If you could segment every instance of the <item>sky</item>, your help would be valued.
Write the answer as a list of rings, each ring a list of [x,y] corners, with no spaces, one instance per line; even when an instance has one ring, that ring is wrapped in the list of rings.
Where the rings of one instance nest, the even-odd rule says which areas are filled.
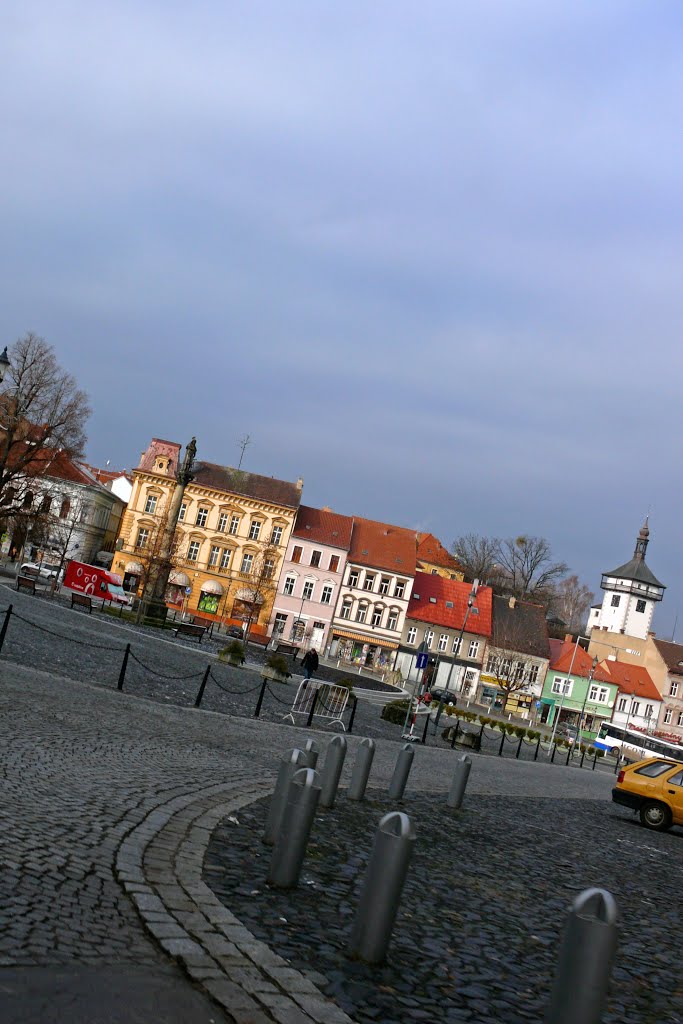
[[[649,566],[668,588],[653,623],[659,635],[683,640],[683,587],[681,446],[683,138],[681,127],[683,9],[677,0],[577,0],[569,5],[537,0],[318,2],[177,0],[25,0],[0,12],[0,219],[0,337],[4,346],[30,329],[46,338],[91,398],[88,457],[95,464],[133,469],[152,435],[185,443],[196,434],[199,458],[235,466],[241,437],[251,437],[242,468],[287,480],[304,477],[304,502],[435,533],[447,546],[460,534],[540,535],[598,595],[601,572],[630,559],[644,515],[650,514]]]

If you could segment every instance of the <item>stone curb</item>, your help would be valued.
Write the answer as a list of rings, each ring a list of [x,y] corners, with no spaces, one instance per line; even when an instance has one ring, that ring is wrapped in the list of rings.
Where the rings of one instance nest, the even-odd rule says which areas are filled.
[[[174,958],[238,1024],[353,1024],[352,1019],[318,990],[313,982],[259,940],[220,902],[202,879],[203,860],[212,834],[219,821],[270,791],[271,780],[256,782],[211,785],[200,793],[179,795],[154,808],[126,835],[115,856],[115,875],[132,900],[145,927],[168,955]]]

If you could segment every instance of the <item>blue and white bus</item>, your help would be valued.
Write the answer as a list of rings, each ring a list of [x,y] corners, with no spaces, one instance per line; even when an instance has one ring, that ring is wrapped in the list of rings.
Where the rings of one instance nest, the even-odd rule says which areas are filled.
[[[600,728],[597,736],[593,742],[595,747],[619,756],[623,759],[640,760],[655,755],[662,755],[676,760],[683,761],[683,745],[672,743],[651,735],[611,723],[603,723]]]

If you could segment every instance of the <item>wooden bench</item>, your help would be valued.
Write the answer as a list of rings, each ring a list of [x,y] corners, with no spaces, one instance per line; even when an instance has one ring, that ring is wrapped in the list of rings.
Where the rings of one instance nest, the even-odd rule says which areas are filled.
[[[36,583],[35,578],[26,576],[19,575],[16,579],[16,587],[17,591],[25,591],[34,595],[36,594]]]
[[[205,619],[198,616],[194,616],[193,623],[197,625],[202,626],[206,631],[208,636],[212,638],[215,624],[216,624],[214,620]]]
[[[205,626],[193,623],[179,623],[174,629],[174,633],[176,638],[180,635],[187,636],[196,639],[200,644],[203,637],[207,631]]]
[[[90,615],[92,612],[92,600],[89,595],[73,592],[71,593],[71,607],[81,607],[88,610]]]

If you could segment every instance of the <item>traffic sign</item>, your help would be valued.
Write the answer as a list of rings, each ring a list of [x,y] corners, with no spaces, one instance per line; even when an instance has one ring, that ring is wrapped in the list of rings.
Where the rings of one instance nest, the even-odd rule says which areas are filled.
[[[542,705],[542,703],[540,700],[536,700],[535,705],[537,709],[540,709]]]
[[[191,587],[186,587],[185,590],[185,594],[188,595],[191,593]]]
[[[422,652],[417,655],[416,665],[417,669],[423,669],[427,666],[428,662],[428,657],[427,653]]]

